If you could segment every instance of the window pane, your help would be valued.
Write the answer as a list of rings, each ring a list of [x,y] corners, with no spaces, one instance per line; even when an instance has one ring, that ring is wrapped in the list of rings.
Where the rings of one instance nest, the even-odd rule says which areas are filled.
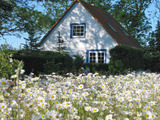
[[[84,26],[81,26],[81,29],[84,29]]]
[[[81,36],[84,36],[84,33],[81,33]]]
[[[80,33],[77,33],[77,36],[80,36]]]
[[[95,63],[96,61],[96,55],[95,57],[96,53],[90,53],[90,63]]]
[[[77,29],[80,29],[80,26],[77,25]]]
[[[73,29],[76,29],[76,26],[74,24]]]
[[[73,25],[72,30],[73,28],[72,32],[73,30],[72,36],[78,36],[83,37],[84,35],[84,25]]]
[[[98,63],[104,63],[104,53],[102,52],[103,53],[98,53]]]

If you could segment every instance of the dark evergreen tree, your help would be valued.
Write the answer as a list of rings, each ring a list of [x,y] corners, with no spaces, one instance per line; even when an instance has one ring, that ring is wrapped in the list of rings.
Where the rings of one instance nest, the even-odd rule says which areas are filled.
[[[159,51],[160,51],[160,21],[157,22],[156,30],[154,31],[150,34],[149,47],[150,51],[156,51],[154,52]]]

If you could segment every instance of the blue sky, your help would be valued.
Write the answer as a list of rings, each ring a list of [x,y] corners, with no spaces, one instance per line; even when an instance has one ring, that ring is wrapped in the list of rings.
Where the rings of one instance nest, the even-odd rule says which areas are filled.
[[[25,35],[24,33],[22,38],[21,38],[14,36],[5,36],[3,40],[3,37],[0,41],[1,41],[0,44],[7,44],[5,43],[9,44],[14,48],[18,49],[23,46],[24,43],[25,45],[25,41],[23,37],[26,36],[27,37],[26,33]],[[154,13],[156,9],[154,5],[155,4],[151,4],[147,10],[146,9],[146,14],[148,18],[150,18],[150,21],[152,26],[152,30],[156,30],[155,29],[157,22],[157,18],[154,17]],[[44,32],[41,37],[42,37],[46,34]],[[36,9],[41,9],[42,11],[42,8],[38,8]],[[149,15],[150,13],[150,16]]]

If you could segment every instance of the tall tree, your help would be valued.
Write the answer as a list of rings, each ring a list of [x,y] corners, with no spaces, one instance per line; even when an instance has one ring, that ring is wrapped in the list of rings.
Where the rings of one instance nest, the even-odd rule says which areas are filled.
[[[45,0],[0,0],[0,37],[4,36],[10,34],[8,35],[12,34],[17,35],[15,34],[18,30],[18,32],[25,32],[26,27],[26,23],[30,22],[30,19],[37,17],[37,19],[38,20],[34,21],[37,25],[37,28],[35,29],[44,30],[41,28],[44,28],[48,25],[44,22],[47,21],[52,20],[48,17],[49,16],[44,14],[40,11],[38,11],[34,8],[36,7],[31,5],[33,1],[39,3],[37,2],[42,2]]]
[[[157,22],[156,30],[154,31],[150,34],[149,43],[149,47],[150,51],[157,52],[155,51],[159,51],[160,53],[160,21]]]
[[[112,14],[126,29],[131,35],[141,42],[141,44],[144,44],[143,38],[147,35],[146,34],[151,27],[148,19],[147,18],[145,14],[145,11],[152,2],[152,0],[119,0],[113,7]]]
[[[155,6],[157,9],[156,13],[155,14],[158,19],[160,19],[160,1],[159,0],[155,0]]]

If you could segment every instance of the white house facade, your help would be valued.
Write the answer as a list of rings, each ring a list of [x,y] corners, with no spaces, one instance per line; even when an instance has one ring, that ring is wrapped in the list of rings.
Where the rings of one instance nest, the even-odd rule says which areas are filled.
[[[59,31],[64,42],[64,44],[63,44],[66,48],[66,50],[71,56],[76,55],[81,55],[85,58],[85,62],[92,63],[108,63],[110,58],[109,51],[112,47],[113,48],[119,44],[104,28],[104,27],[98,20],[97,22],[97,18],[92,15],[83,5],[83,3],[87,5],[89,5],[90,4],[88,4],[79,0],[75,1],[55,24],[43,38],[40,42],[40,46],[43,50],[48,51],[55,51],[55,47],[58,47],[58,42],[57,44],[58,38],[57,38]],[[111,24],[107,23],[107,27],[111,29],[111,32],[117,32],[116,30]]]

